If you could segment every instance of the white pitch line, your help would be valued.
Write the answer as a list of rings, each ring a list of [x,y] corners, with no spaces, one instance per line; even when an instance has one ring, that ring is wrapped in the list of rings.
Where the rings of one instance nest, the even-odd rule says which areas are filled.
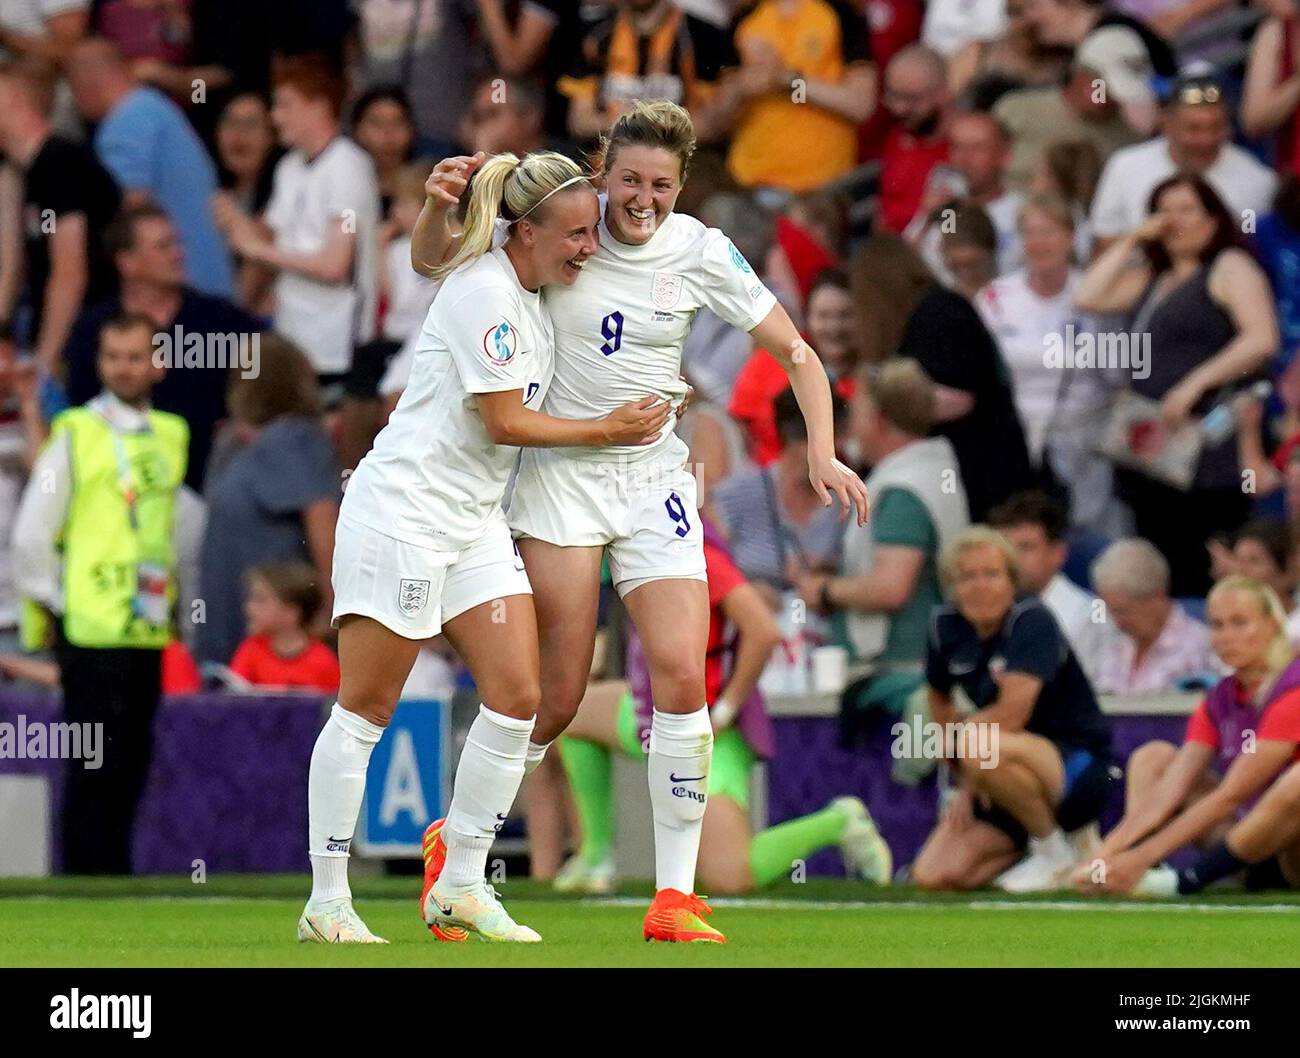
[[[751,908],[765,910],[838,910],[892,909],[932,911],[945,908],[984,909],[1003,911],[1038,910],[1081,911],[1177,912],[1290,913],[1300,915],[1300,904],[1204,904],[1137,902],[1075,901],[1005,901],[1001,900],[941,901],[886,901],[866,902],[844,901],[813,901],[760,898],[718,898],[709,900],[710,905],[721,908]],[[582,903],[620,907],[645,905],[644,899],[625,897],[589,898]]]
[[[1290,913],[1300,915],[1300,904],[1250,904],[1168,903],[1140,901],[1073,901],[1067,900],[1031,901],[983,900],[955,901],[839,901],[768,898],[725,897],[708,900],[712,907],[788,911],[793,910],[838,911],[895,909],[913,911],[932,911],[948,908],[968,910],[1020,911],[1024,910],[1158,912]],[[287,897],[270,895],[240,895],[184,896],[164,894],[132,895],[74,896],[59,894],[37,894],[10,896],[0,894],[0,901],[55,903],[70,899],[83,899],[108,902],[195,904],[247,904],[284,902]],[[530,901],[538,903],[618,908],[647,906],[647,899],[642,897],[587,897],[570,901],[547,899]],[[361,900],[368,904],[407,903],[409,898],[362,896]],[[527,896],[514,898],[529,901]]]

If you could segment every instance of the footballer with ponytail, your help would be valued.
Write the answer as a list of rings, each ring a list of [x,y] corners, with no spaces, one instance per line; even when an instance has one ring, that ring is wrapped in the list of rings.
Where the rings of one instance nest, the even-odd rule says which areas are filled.
[[[744,808],[718,809],[727,797],[709,783],[713,742],[706,660],[710,631],[710,606],[702,530],[689,448],[671,428],[654,445],[640,449],[612,446],[566,452],[531,447],[522,452],[508,519],[546,624],[539,682],[548,690],[541,702],[528,759],[533,767],[576,714],[590,675],[603,557],[644,649],[654,696],[647,761],[655,842],[655,898],[645,916],[642,936],[653,941],[724,941],[694,889],[697,865],[707,885],[735,866],[720,863],[718,849],[733,850],[747,842]],[[697,142],[689,113],[674,101],[648,100],[630,103],[602,140],[598,161],[605,188],[598,247],[578,276],[544,289],[557,337],[555,378],[544,410],[567,419],[601,415],[620,402],[649,393],[678,406],[688,390],[681,376],[682,348],[697,312],[705,308],[770,352],[785,370],[807,425],[809,482],[827,507],[834,503],[865,524],[868,498],[861,479],[835,458],[831,392],[824,368],[759,275],[724,233],[674,210]],[[441,261],[450,241],[444,218],[466,190],[468,172],[481,163],[479,156],[442,161],[427,183],[429,222],[413,236],[413,261]],[[498,185],[499,213],[510,222],[535,196],[512,197],[511,177]],[[471,204],[462,254],[485,245],[485,221]],[[725,839],[700,845],[707,808]],[[526,235],[530,224],[521,218],[513,224],[512,239]]]
[[[530,237],[543,228],[552,211],[545,208],[548,203],[559,204],[560,197],[570,193],[594,204],[594,191],[580,167],[568,157],[555,152],[536,152],[521,159],[507,152],[489,158],[476,168],[466,167],[472,177],[462,233],[450,258],[426,271],[429,278],[442,279],[464,263],[491,251],[499,219],[509,224],[511,237],[521,238],[525,231],[517,226],[527,219]],[[531,287],[558,282],[568,284],[575,279],[594,247],[569,246],[543,238],[542,260],[533,262],[539,271],[539,282]],[[580,241],[582,225],[571,225],[568,231],[559,223],[555,235]],[[555,258],[555,248],[574,250],[567,257]],[[538,243],[538,239],[531,237],[524,240],[532,250]],[[463,164],[474,159],[454,159],[449,161]]]
[[[519,159],[507,153],[485,161],[472,182],[461,240],[447,261],[421,271],[442,281],[417,341],[410,380],[382,433],[347,482],[336,527],[332,579],[341,673],[339,698],[315,745],[309,773],[309,846],[314,888],[297,926],[299,940],[338,943],[379,942],[351,905],[346,862],[362,799],[368,758],[388,722],[423,641],[442,633],[468,666],[483,701],[459,761],[448,815],[431,826],[425,842],[445,870],[427,872],[421,910],[432,935],[443,941],[464,941],[471,930],[492,941],[536,942],[538,933],[514,921],[484,878],[487,852],[519,789],[538,703],[539,643],[531,586],[515,550],[502,503],[519,446],[647,445],[659,441],[671,406],[652,397],[624,402],[606,414],[565,417],[539,411],[554,373],[554,329],[540,289],[571,285],[597,247],[598,198],[577,164],[560,155],[542,152]],[[445,213],[430,196],[420,221],[446,224]],[[466,181],[481,159],[458,159]],[[493,247],[498,219],[508,227],[504,243]]]

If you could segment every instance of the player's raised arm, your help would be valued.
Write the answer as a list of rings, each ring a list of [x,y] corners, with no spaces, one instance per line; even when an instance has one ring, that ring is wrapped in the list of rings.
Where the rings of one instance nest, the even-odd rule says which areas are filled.
[[[426,181],[426,200],[412,233],[411,244],[411,264],[417,273],[427,278],[433,278],[434,270],[443,263],[456,238],[448,223],[456,208],[473,172],[482,164],[486,157],[482,151],[472,156],[457,156],[439,161]]]
[[[758,344],[769,351],[786,371],[806,422],[809,442],[809,475],[811,484],[826,506],[830,504],[832,492],[838,497],[845,510],[855,509],[859,526],[866,523],[868,512],[868,501],[865,487],[857,475],[835,457],[832,403],[829,382],[822,364],[814,351],[801,336],[783,307],[777,303],[750,333]]]

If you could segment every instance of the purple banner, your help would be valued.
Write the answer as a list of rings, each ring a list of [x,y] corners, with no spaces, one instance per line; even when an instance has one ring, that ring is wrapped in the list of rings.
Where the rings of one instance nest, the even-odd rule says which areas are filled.
[[[215,872],[295,872],[308,870],[306,798],[308,766],[326,703],[312,696],[249,697],[214,694],[166,698],[156,721],[154,761],[138,816],[133,857],[138,873],[191,873],[196,859]],[[773,824],[816,810],[838,795],[854,794],[865,800],[900,866],[912,860],[934,824],[937,795],[933,778],[913,789],[891,781],[890,722],[882,721],[861,747],[849,751],[840,747],[838,721],[832,717],[775,718],[776,756],[769,766],[769,819]],[[1156,737],[1179,743],[1186,721],[1178,716],[1114,716],[1116,758],[1122,762],[1139,745]],[[0,722],[51,723],[61,718],[58,694],[0,689]],[[51,818],[58,820],[63,761],[0,759],[0,774],[43,774],[51,782]],[[810,874],[840,874],[839,855],[827,851],[809,861]],[[1112,825],[1122,809],[1122,785],[1117,785],[1103,824]],[[54,864],[60,863],[56,824]]]

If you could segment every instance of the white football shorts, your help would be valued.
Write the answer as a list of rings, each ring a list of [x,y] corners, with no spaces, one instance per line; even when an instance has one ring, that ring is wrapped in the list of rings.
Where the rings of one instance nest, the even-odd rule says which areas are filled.
[[[524,448],[507,514],[513,535],[530,537],[561,546],[605,546],[613,583],[621,595],[650,580],[682,578],[706,581],[702,528],[698,512],[696,480],[686,464],[687,446],[676,437],[665,446],[665,452],[637,461],[616,460],[603,462],[572,458],[555,449]]]
[[[401,541],[351,520],[339,518],[336,531],[332,579],[335,594],[333,620],[336,626],[342,616],[354,614],[372,618],[400,636],[418,641],[438,635],[444,623],[482,603],[512,595],[531,594],[531,587],[503,513],[498,509],[480,539],[460,551],[436,551]]]

